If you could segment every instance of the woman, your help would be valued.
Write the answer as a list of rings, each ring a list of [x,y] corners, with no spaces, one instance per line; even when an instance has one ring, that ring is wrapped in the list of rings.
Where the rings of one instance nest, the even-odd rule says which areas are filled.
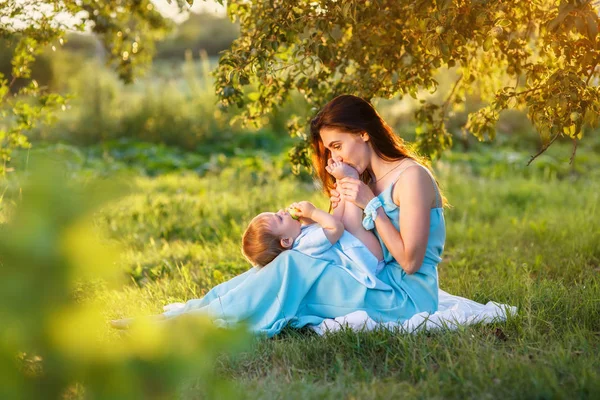
[[[355,96],[345,95],[334,99],[323,108],[311,123],[311,138],[314,156],[314,166],[326,192],[330,195],[334,208],[342,197],[364,209],[367,216],[363,222],[364,226],[374,231],[382,245],[386,264],[377,276],[385,289],[368,288],[347,273],[347,268],[291,250],[283,252],[262,269],[254,268],[212,289],[203,298],[167,306],[160,318],[171,318],[183,314],[209,314],[220,326],[243,322],[252,330],[272,336],[288,324],[294,327],[321,324],[324,320],[344,316],[357,311],[365,311],[371,319],[381,322],[402,322],[421,312],[434,313],[438,306],[438,284],[437,265],[440,261],[445,239],[445,228],[442,207],[443,199],[432,176],[404,146],[369,103]],[[331,158],[347,163],[360,174],[361,179],[344,178],[335,183],[325,169]],[[113,321],[116,327],[126,326],[130,320]]]
[[[397,314],[405,318],[422,311],[433,312],[437,310],[438,281],[437,265],[441,260],[445,239],[445,227],[443,209],[444,200],[431,173],[419,162],[419,158],[408,149],[368,102],[356,96],[342,95],[329,102],[311,122],[311,141],[313,152],[313,164],[322,183],[325,192],[329,194],[334,208],[341,198],[352,202],[364,210],[367,216],[365,223],[374,228],[383,248],[387,267],[381,272],[386,274],[388,279],[398,283],[398,289],[407,295],[406,311]],[[330,158],[345,162],[356,169],[362,179],[346,178],[335,184],[325,169]]]

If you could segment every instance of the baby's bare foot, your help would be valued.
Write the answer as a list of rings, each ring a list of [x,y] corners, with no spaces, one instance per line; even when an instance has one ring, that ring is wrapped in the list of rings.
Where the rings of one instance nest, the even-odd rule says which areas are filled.
[[[113,328],[120,329],[129,329],[134,321],[134,318],[122,318],[124,319],[112,320],[111,319],[110,324]]]
[[[115,320],[110,320],[110,325],[114,328],[124,330],[131,328],[132,325],[136,323],[142,322],[150,323],[157,322],[167,319],[163,314],[158,314],[156,315],[146,316],[134,318],[126,318]]]
[[[327,171],[338,180],[345,177],[358,178],[358,172],[352,167],[344,162],[332,161],[326,168]]]

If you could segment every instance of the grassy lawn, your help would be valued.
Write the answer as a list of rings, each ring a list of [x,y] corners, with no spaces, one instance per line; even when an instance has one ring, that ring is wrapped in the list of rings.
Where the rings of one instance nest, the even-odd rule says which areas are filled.
[[[452,207],[446,210],[447,244],[439,269],[441,289],[484,303],[491,300],[517,306],[520,312],[505,323],[464,327],[455,331],[399,335],[384,331],[361,333],[346,331],[320,337],[311,331],[286,329],[273,339],[256,339],[246,352],[220,357],[215,367],[219,377],[234,381],[234,396],[244,398],[594,398],[600,391],[600,212],[599,158],[583,152],[584,166],[572,170],[567,166],[553,167],[550,158],[541,157],[538,165],[525,169],[526,155],[512,165],[505,156],[483,160],[481,154],[451,154],[434,168]],[[290,177],[285,166],[285,153],[222,156],[208,159],[195,171],[177,170],[152,176],[133,167],[129,195],[101,210],[96,220],[124,249],[119,263],[130,278],[129,283],[117,290],[91,285],[79,291],[83,296],[101,301],[106,319],[160,313],[164,304],[200,297],[214,286],[250,268],[240,254],[240,238],[247,222],[260,211],[277,209],[299,199],[307,199],[326,209],[327,201],[307,177]],[[201,382],[188,381],[182,387],[182,398],[204,398]],[[97,170],[116,166],[119,160],[104,155],[104,159],[86,166]]]

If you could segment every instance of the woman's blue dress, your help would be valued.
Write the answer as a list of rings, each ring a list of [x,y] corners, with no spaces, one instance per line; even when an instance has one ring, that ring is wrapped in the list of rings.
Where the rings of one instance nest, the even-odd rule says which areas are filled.
[[[211,289],[203,298],[190,300],[180,307],[166,307],[165,317],[170,318],[183,314],[209,314],[220,327],[243,322],[252,331],[265,334],[270,337],[278,333],[287,325],[298,328],[309,324],[318,325],[325,319],[343,316],[362,309],[374,320],[384,322],[402,322],[416,314],[424,311],[432,313],[438,310],[438,280],[437,265],[441,260],[445,239],[445,223],[436,184],[436,189],[436,207],[430,210],[430,230],[424,262],[418,272],[408,275],[393,258],[381,240],[386,265],[376,276],[383,282],[390,286],[392,290],[370,289],[358,282],[341,266],[291,250],[284,252],[264,268],[253,268]],[[396,228],[400,231],[399,208],[391,198],[394,183],[378,195],[388,216]]]

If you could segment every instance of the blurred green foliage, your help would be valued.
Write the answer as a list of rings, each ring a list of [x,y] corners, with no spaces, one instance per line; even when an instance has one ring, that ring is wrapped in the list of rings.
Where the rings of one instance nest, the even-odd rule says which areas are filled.
[[[243,147],[255,145],[262,146],[263,137],[279,137],[281,147],[292,142],[286,131],[286,122],[290,115],[305,105],[301,98],[294,97],[276,113],[265,119],[265,127],[259,131],[246,129],[230,123],[231,115],[226,114],[217,108],[210,72],[214,63],[202,53],[199,58],[188,51],[185,62],[172,65],[160,62],[155,64],[149,77],[140,79],[135,84],[125,86],[113,73],[94,61],[86,61],[65,80],[66,91],[72,93],[67,112],[56,113],[56,122],[51,125],[44,125],[31,129],[27,136],[32,142],[65,142],[80,145],[90,145],[121,138],[180,147],[185,150],[193,150],[202,154],[238,143]],[[61,55],[54,59],[56,63],[65,64],[65,70],[69,69],[67,59]],[[277,141],[267,140],[270,145]]]
[[[175,28],[173,33],[157,44],[155,59],[168,59],[183,60],[186,51],[191,51],[195,54],[204,51],[210,56],[218,56],[219,53],[229,48],[231,44],[239,35],[239,25],[230,21],[227,17],[223,17],[208,13],[190,13],[189,18]]]
[[[108,290],[117,288],[121,275],[118,244],[107,237],[94,221],[94,213],[109,200],[114,202],[118,193],[124,194],[125,183],[115,185],[116,175],[111,181],[85,178],[71,180],[65,171],[63,161],[55,153],[53,158],[39,157],[20,184],[18,201],[12,202],[11,213],[6,222],[0,225],[0,384],[0,399],[87,398],[101,399],[132,398],[165,399],[174,397],[185,383],[200,382],[206,395],[212,398],[218,393],[232,393],[230,384],[214,376],[214,362],[221,353],[242,349],[248,341],[242,329],[222,331],[205,318],[186,318],[158,323],[142,320],[122,337],[109,330],[106,311],[101,304],[86,295],[86,291],[98,286]]]
[[[84,30],[86,24],[99,39],[107,54],[106,60],[116,71],[121,80],[129,82],[147,66],[154,52],[154,42],[165,35],[171,25],[154,7],[150,0],[122,1],[116,2],[100,0],[68,1],[47,0],[43,1],[22,0],[17,2],[0,2],[0,38],[9,49],[11,69],[10,74],[0,72],[0,176],[4,175],[13,149],[31,147],[25,134],[43,120],[47,122],[53,118],[53,111],[58,107],[65,107],[65,98],[39,83],[32,75],[32,69],[38,55],[49,46],[55,47],[63,44],[66,29]]]
[[[73,70],[68,53],[57,51],[51,59],[57,71],[62,71],[57,81],[63,90],[72,94],[66,112],[56,113],[56,123],[32,128],[27,136],[32,142],[64,142],[79,145],[92,145],[116,139],[125,139],[176,146],[184,150],[206,154],[228,148],[256,146],[262,148],[276,144],[280,148],[291,147],[302,139],[287,136],[288,120],[295,115],[307,114],[307,103],[299,93],[292,95],[288,101],[270,115],[263,117],[263,128],[257,131],[231,122],[235,112],[223,112],[215,105],[216,98],[211,88],[214,80],[210,72],[215,64],[215,60],[188,52],[184,63],[155,62],[149,75],[131,85],[123,85],[114,73],[92,60],[81,59],[82,64]],[[523,112],[515,110],[507,110],[501,114],[496,128],[502,133],[494,142],[487,142],[486,146],[502,146],[533,153],[541,146],[540,138]],[[413,115],[420,103],[410,98],[401,101],[378,99],[374,105],[383,117],[405,140],[416,141],[416,123]],[[481,104],[477,96],[469,96],[462,111],[453,112],[448,116],[447,129],[456,137],[452,149],[478,151],[481,147],[473,136],[460,133],[469,113],[476,110]],[[451,86],[454,75],[450,73],[440,73],[436,77],[442,89]],[[595,131],[587,130],[587,145],[598,146],[598,137]],[[430,96],[432,101],[437,101],[442,97],[437,93]],[[570,149],[562,147],[565,154],[570,154]],[[565,138],[556,142],[569,142]]]
[[[185,61],[187,51],[196,56],[203,52],[212,58],[217,57],[219,53],[229,47],[232,41],[239,36],[239,28],[227,18],[205,13],[190,13],[188,19],[182,23],[173,27],[172,32],[156,43],[156,51],[153,57],[154,63],[163,64],[169,62],[177,64]],[[63,93],[69,89],[67,85],[68,78],[79,70],[79,65],[95,58],[99,63],[107,57],[106,50],[97,36],[68,30],[62,38],[61,44],[42,48],[31,65],[31,76],[41,86],[53,91]],[[12,71],[12,61],[16,44],[14,40],[0,38],[0,73],[10,78]],[[11,88],[11,92],[15,93],[27,83],[26,79],[18,78]]]

